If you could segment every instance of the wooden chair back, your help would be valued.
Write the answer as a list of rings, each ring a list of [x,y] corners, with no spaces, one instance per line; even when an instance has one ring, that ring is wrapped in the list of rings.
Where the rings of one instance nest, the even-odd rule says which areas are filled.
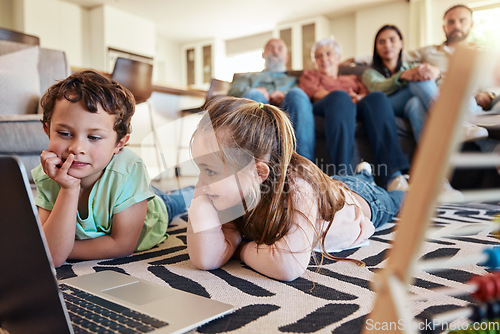
[[[231,86],[231,83],[226,81],[221,80],[212,78],[211,81],[210,86],[207,92],[206,99],[206,101],[208,101],[212,98],[216,96],[226,96]]]
[[[145,62],[122,57],[118,57],[116,60],[113,71],[111,74],[111,79],[119,83],[131,91],[135,99],[137,104],[144,102],[151,96],[153,89],[152,79],[153,75],[153,65]]]

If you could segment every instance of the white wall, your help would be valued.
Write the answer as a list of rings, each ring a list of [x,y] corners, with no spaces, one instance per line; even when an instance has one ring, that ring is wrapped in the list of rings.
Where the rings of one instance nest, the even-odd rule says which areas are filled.
[[[82,49],[81,62],[80,67],[87,68],[92,68],[92,63],[91,59],[92,55],[91,50],[92,43],[91,42],[91,30],[93,26],[91,19],[91,14],[90,10],[86,9],[82,9],[81,15],[82,19],[81,24],[82,22],[82,36],[81,34],[82,44],[83,48]]]
[[[107,62],[107,48],[110,47],[150,57],[154,57],[156,53],[156,32],[155,25],[152,21],[116,9],[110,6],[100,6],[89,10],[72,3],[58,0],[0,0],[0,7],[1,11],[0,22],[6,22],[9,28],[39,36],[42,47],[61,50],[65,51],[70,66],[77,67],[90,67],[103,71],[111,71]],[[8,22],[4,16],[10,18]]]
[[[61,50],[65,51],[70,65],[82,64],[82,52],[83,48],[82,41],[82,9],[77,5],[56,0],[22,0],[24,3],[24,22],[23,31],[29,34],[35,35],[40,37],[40,44],[42,47]]]
[[[149,57],[154,57],[156,52],[156,30],[153,22],[142,18],[116,9],[107,5],[95,7],[90,10],[88,17],[88,23],[86,23],[91,29],[84,34],[89,35],[88,42],[90,64],[96,69],[108,72],[112,71],[112,65],[108,61],[108,48],[116,49]]]
[[[178,83],[182,82],[181,61],[181,56],[182,52],[180,44],[158,36],[157,38],[156,45],[155,66],[156,68],[154,80],[157,81],[171,83]]]
[[[18,1],[12,0],[12,11],[13,11],[12,15],[13,25],[13,29],[16,30],[23,32],[24,30],[24,1]]]
[[[338,41],[341,46],[342,52],[342,59],[348,58],[356,56],[355,29],[355,13],[347,15],[332,18],[330,23],[331,31],[332,36]]]
[[[86,36],[88,36],[88,42],[87,46],[89,51],[89,62],[92,68],[103,70],[107,69],[106,46],[106,37],[104,32],[105,26],[105,19],[104,6],[92,8],[89,12],[88,22],[87,23],[90,29],[86,31]]]
[[[398,2],[396,3],[363,10],[357,11],[355,17],[355,56],[371,55],[373,52],[374,37],[379,28],[386,24],[396,25],[401,31],[405,40],[408,35],[409,29],[408,23],[409,21],[409,4],[406,2]]]
[[[104,28],[105,44],[110,47],[146,56],[154,57],[156,49],[156,31],[155,24],[151,21],[128,13],[117,9],[108,5],[104,5]]]
[[[13,12],[12,7],[12,0],[0,0],[0,27],[10,29],[14,29],[13,23],[13,19],[11,13]]]
[[[226,42],[220,39],[215,39],[212,49],[212,75],[214,78],[223,79],[226,72],[224,70],[226,51]]]

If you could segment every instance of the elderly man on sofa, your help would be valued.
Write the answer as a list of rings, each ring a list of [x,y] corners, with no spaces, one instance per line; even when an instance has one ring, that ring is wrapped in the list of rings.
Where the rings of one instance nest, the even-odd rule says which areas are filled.
[[[301,89],[297,87],[297,77],[289,74],[286,70],[286,64],[288,60],[287,45],[280,39],[271,39],[266,44],[262,56],[265,61],[265,69],[261,72],[246,73],[236,76],[228,93],[228,95],[247,98],[261,103],[272,104],[281,108],[288,113],[294,128],[297,140],[297,152],[314,162],[314,136],[306,135],[306,133],[314,132],[314,118],[312,113],[302,113],[298,111],[310,105],[310,99]]]

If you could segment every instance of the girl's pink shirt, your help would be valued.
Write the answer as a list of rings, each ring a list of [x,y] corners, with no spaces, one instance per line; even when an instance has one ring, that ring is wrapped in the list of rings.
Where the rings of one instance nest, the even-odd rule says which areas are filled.
[[[258,245],[254,242],[250,242],[242,248],[241,259],[252,268],[268,276],[282,280],[289,281],[301,276],[305,272],[310,260],[312,251],[319,246],[319,237],[317,232],[323,233],[329,224],[319,217],[316,197],[312,187],[307,181],[297,178],[295,184],[295,193],[296,209],[305,215],[307,219],[300,213],[295,213],[294,225],[290,230],[287,235],[271,245]],[[373,234],[375,229],[373,224],[363,213],[360,204],[349,189],[340,188],[345,194],[345,206],[335,214],[332,224],[325,237],[325,247],[327,251],[337,251],[341,249],[354,247],[363,243]]]
[[[299,178],[295,181],[297,207],[299,211],[303,212],[315,226],[316,230],[321,234],[326,231],[324,246],[327,252],[337,251],[354,247],[363,243],[373,234],[375,229],[373,224],[369,218],[363,213],[361,205],[354,195],[352,191],[343,187],[338,187],[345,197],[345,204],[335,215],[331,226],[328,230],[328,222],[323,220],[318,214],[316,196],[314,196],[313,189],[307,181]],[[312,248],[320,251],[320,244],[319,235],[315,234],[312,244]],[[304,224],[310,225],[309,221],[301,220],[297,220],[301,229],[305,230],[308,228]]]
[[[301,179],[297,179],[295,183],[295,197],[297,212],[294,217],[294,224],[286,236],[280,239],[271,245],[258,245],[254,242],[249,242],[241,248],[240,257],[249,266],[260,273],[279,280],[289,281],[301,276],[307,268],[313,249],[319,247],[318,233],[326,230],[328,224],[318,216],[317,201],[313,189],[309,183]],[[356,199],[350,190],[341,188],[345,195],[345,206],[335,214],[333,222],[326,235],[325,242],[325,249],[330,251],[354,247],[363,243],[374,233],[373,223],[363,214],[360,203]],[[236,240],[239,233],[236,228],[224,228],[220,225],[206,232],[194,233],[188,226],[188,247],[190,255],[197,254],[196,264],[205,269],[214,269],[223,265],[229,259],[222,255],[235,253],[237,246],[229,240]],[[223,242],[222,249],[216,251],[219,247],[215,247],[214,243]]]
[[[370,219],[368,219],[362,211],[360,203],[358,201],[353,195],[351,191],[342,189],[345,195],[345,204],[343,208],[336,213],[332,224],[326,235],[324,244],[326,252],[332,252],[355,247],[365,242],[369,237],[373,235],[375,229],[373,224]],[[321,231],[325,231],[329,223],[321,220],[317,222],[321,227]],[[321,251],[320,242],[318,239],[315,248],[316,251]]]

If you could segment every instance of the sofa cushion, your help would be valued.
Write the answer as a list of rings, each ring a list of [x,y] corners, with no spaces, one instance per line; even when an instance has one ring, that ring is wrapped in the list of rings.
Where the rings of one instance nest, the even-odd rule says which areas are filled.
[[[0,56],[6,54],[33,47],[33,45],[26,44],[12,41],[0,40]]]
[[[43,48],[40,48],[38,67],[40,78],[40,92],[42,96],[48,88],[57,82],[66,78],[70,74],[70,70],[69,66],[67,62],[66,54],[62,51]]]
[[[37,112],[38,102],[40,95],[40,80],[38,68],[39,47],[30,47],[6,54],[0,55],[0,90],[0,115],[29,114],[33,114]]]
[[[43,149],[47,149],[49,140],[43,129],[43,126],[41,122],[41,115],[35,114],[31,115],[0,115],[0,154],[14,154],[18,155],[33,154],[39,155]]]
[[[41,115],[35,114],[31,115],[0,115],[0,155],[15,155],[19,157],[28,171],[37,166],[40,162],[40,155],[43,149],[47,149],[49,141],[47,136],[44,131],[41,121]],[[32,179],[31,173],[27,172],[30,183]]]

